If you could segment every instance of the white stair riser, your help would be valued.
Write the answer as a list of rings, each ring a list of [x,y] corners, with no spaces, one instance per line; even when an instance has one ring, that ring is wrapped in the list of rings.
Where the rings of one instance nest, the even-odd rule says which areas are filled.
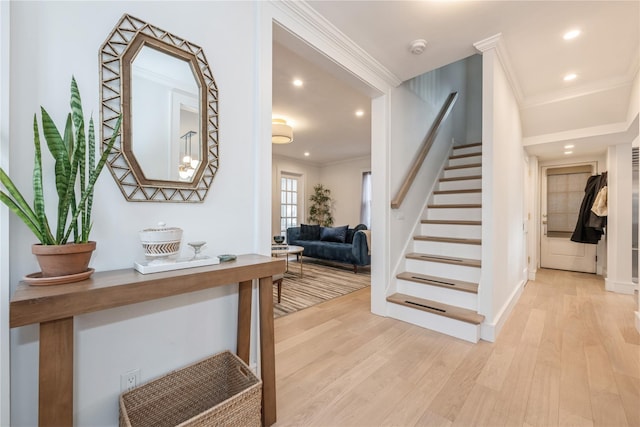
[[[434,194],[432,198],[432,204],[481,204],[482,200],[482,194],[479,192],[475,192],[473,193],[463,193],[441,194]]]
[[[464,281],[475,283],[480,283],[480,268],[461,265],[457,265],[445,263],[420,260],[410,259],[406,259],[406,271],[427,275]]]
[[[438,220],[456,220],[481,221],[481,208],[427,208],[427,219]]]
[[[409,323],[428,329],[458,338],[474,343],[477,343],[480,337],[480,325],[475,325],[441,316],[415,309],[392,303],[388,303],[388,316]]]
[[[437,286],[427,285],[404,280],[398,280],[396,292],[442,303],[467,309],[477,311],[477,294],[457,290],[454,288],[445,288]]]
[[[476,155],[478,156],[474,156],[458,158],[449,159],[449,161],[448,165],[451,166],[455,166],[481,163],[482,158],[481,154]]]
[[[436,254],[440,256],[444,256],[457,257],[480,260],[481,258],[481,245],[430,241],[414,240],[414,252],[429,254]]]
[[[443,181],[438,183],[438,190],[446,191],[451,190],[476,189],[481,189],[482,186],[481,179],[471,179],[467,180]]]
[[[467,154],[476,153],[481,153],[482,151],[482,147],[481,145],[479,146],[470,147],[464,148],[459,148],[453,147],[452,155],[454,156]]]
[[[440,224],[421,224],[420,231],[420,235],[440,237],[461,238],[467,238],[480,239],[482,233],[481,226],[477,225]]]
[[[482,166],[476,167],[468,167],[457,169],[450,169],[444,171],[444,178],[462,177],[469,176],[476,176],[482,174]]]

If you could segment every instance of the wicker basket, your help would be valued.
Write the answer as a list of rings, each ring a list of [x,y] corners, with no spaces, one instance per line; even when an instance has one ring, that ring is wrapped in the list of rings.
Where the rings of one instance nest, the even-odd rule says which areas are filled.
[[[151,426],[155,427],[172,426],[261,426],[261,416],[262,383],[235,354],[226,351],[168,374],[125,393],[120,396],[120,426],[133,427]]]

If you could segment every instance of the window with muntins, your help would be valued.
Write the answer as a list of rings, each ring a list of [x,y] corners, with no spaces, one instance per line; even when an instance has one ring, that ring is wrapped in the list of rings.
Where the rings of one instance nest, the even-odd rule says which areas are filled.
[[[547,230],[550,235],[560,237],[565,235],[569,235],[574,231],[579,214],[581,205],[584,195],[584,189],[587,181],[591,174],[590,172],[569,171],[569,173],[564,173],[548,174],[547,179]]]
[[[299,195],[300,181],[300,177],[298,176],[287,174],[281,174],[281,201],[280,205],[281,213],[280,217],[281,231],[280,229],[281,235],[286,236],[286,228],[298,226],[298,217],[300,194]]]

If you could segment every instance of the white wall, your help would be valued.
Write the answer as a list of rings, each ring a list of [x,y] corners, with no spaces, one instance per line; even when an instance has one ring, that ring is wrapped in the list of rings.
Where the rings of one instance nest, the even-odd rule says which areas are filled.
[[[325,165],[320,170],[320,183],[331,190],[331,194],[334,202],[333,207],[334,226],[347,225],[352,228],[360,223],[361,198],[362,190],[362,174],[367,171],[371,171],[371,161],[370,157],[347,160]]]
[[[483,52],[483,132],[482,257],[482,273],[479,291],[479,312],[486,317],[482,332],[482,339],[494,341],[526,281],[526,255],[523,177],[525,168],[520,117],[517,102],[498,55],[496,47]]]
[[[632,122],[634,117],[640,115],[640,72],[637,72],[632,87],[632,93],[630,99],[630,103],[627,117],[628,122]],[[640,332],[640,299],[638,299],[638,311],[635,312],[635,325],[637,331]],[[637,136],[633,142],[633,146],[636,147],[638,146],[638,138]],[[638,124],[638,130],[640,133],[640,121]],[[640,253],[639,255],[639,262],[640,260]]]
[[[633,294],[636,286],[632,282],[632,240],[630,230],[632,222],[632,152],[631,141],[630,143],[609,146],[607,152],[608,186],[608,195],[607,242],[607,265],[605,283],[605,289],[621,293]]]
[[[4,204],[0,204],[0,260],[0,426],[10,425],[10,360],[9,305],[10,294],[9,283],[9,274],[10,258],[8,234],[9,230],[9,210]],[[10,119],[9,96],[5,95],[9,93],[10,83],[10,3],[6,2],[0,2],[0,93],[4,95],[0,97],[0,167],[9,172],[9,127]]]
[[[269,55],[271,21],[257,25],[259,3],[242,2],[13,2],[11,6],[10,165],[31,165],[33,155],[31,121],[40,105],[44,105],[57,123],[62,122],[68,110],[70,78],[75,75],[81,90],[85,112],[99,119],[99,73],[97,60],[99,48],[121,16],[126,12],[185,38],[203,47],[219,88],[220,102],[220,167],[206,201],[200,204],[127,203],[107,170],[97,183],[92,238],[99,243],[91,264],[97,271],[131,267],[134,260],[142,256],[137,232],[160,221],[184,228],[184,241],[207,240],[209,254],[253,252],[266,247],[268,228],[262,228],[270,192],[267,165],[271,157],[270,146],[259,146],[267,137],[269,115],[256,108],[247,108],[258,99],[270,101],[270,92],[261,93],[255,65],[264,63],[263,54]],[[76,319],[75,382],[75,425],[117,425],[120,373],[139,367],[144,381],[222,349],[235,349],[237,314],[236,284],[212,290],[80,316]],[[32,326],[11,330],[11,426],[37,425],[37,364],[38,330]],[[9,245],[11,261],[9,282],[12,290],[23,275],[39,270],[29,247],[35,239],[19,220],[11,215]],[[30,199],[31,167],[14,167],[11,174]],[[53,191],[53,182],[46,182],[46,193]],[[46,159],[44,168],[50,170],[53,161]],[[49,216],[54,217],[53,206],[48,206]]]

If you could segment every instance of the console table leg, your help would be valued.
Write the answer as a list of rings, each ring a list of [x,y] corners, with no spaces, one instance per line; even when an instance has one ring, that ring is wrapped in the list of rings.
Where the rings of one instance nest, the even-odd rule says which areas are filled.
[[[39,366],[39,426],[73,426],[73,363],[74,341],[73,317],[40,323]]]
[[[276,422],[276,395],[275,372],[275,355],[274,332],[273,305],[273,284],[272,277],[261,277],[259,283],[259,297],[260,305],[259,309],[260,323],[261,368],[263,385],[263,393],[262,397],[263,401],[262,425],[266,427],[270,426]]]
[[[238,319],[237,344],[237,355],[249,366],[250,348],[251,318],[252,292],[252,280],[239,283]]]

